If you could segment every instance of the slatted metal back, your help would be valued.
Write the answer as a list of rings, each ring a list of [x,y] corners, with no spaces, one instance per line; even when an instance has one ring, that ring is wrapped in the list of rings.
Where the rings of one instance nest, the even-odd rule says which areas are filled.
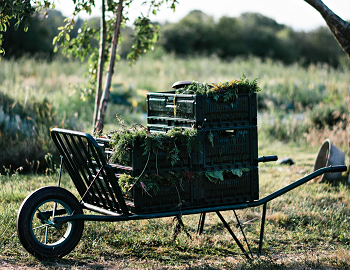
[[[51,130],[51,135],[54,142],[63,158],[64,164],[84,203],[86,203],[107,210],[120,213],[129,214],[120,188],[117,179],[114,174],[113,170],[107,161],[96,141],[91,135],[81,132],[55,128]]]

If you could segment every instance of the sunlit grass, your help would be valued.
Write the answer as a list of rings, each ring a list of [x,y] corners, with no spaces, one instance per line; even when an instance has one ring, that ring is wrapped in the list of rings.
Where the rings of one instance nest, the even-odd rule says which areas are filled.
[[[303,269],[307,268],[322,269],[334,268],[343,269],[350,267],[350,233],[350,190],[345,176],[335,184],[310,182],[268,203],[262,258],[250,262],[241,257],[241,252],[216,215],[208,214],[202,236],[196,234],[199,215],[182,217],[192,240],[182,232],[174,242],[172,233],[174,225],[173,218],[112,223],[98,222],[86,222],[83,237],[76,248],[64,258],[56,261],[39,261],[27,253],[20,244],[16,234],[16,222],[17,212],[24,198],[37,188],[48,185],[57,185],[58,173],[22,175],[18,173],[0,176],[0,259],[11,265],[21,265],[59,269],[96,269],[111,268],[189,269]],[[286,66],[276,62],[264,61],[254,58],[223,62],[214,57],[207,58],[178,59],[169,54],[159,58],[145,57],[131,67],[125,62],[119,62],[115,69],[114,84],[122,83],[130,91],[159,91],[170,90],[173,83],[180,80],[197,80],[201,82],[218,82],[240,78],[243,72],[249,79],[258,78],[259,86],[264,90],[258,94],[265,98],[286,101],[279,108],[267,103],[271,110],[285,110],[284,106],[295,99],[312,101],[338,97],[334,102],[346,101],[350,87],[349,69],[345,68],[336,70],[323,66],[312,66],[304,68],[297,64]],[[53,103],[60,117],[75,121],[87,131],[91,131],[91,124],[93,100],[87,103],[80,99],[80,91],[77,85],[86,83],[84,63],[64,61],[47,62],[29,59],[0,61],[0,90],[23,103],[31,99],[40,100],[47,98]],[[292,166],[280,165],[273,163],[259,164],[260,199],[265,196],[301,178],[312,171],[320,143],[303,144],[298,141],[288,144],[274,140],[261,132],[259,136],[259,156],[277,154],[280,158],[289,157],[296,163]],[[260,228],[261,207],[236,211],[255,255],[257,251]],[[125,119],[128,124],[139,122],[145,125],[145,118],[137,115],[136,111],[110,104],[105,130],[111,130],[119,126],[114,114]],[[231,211],[222,213],[241,241],[243,236],[236,226],[234,215]],[[68,176],[64,174],[61,185],[78,196]],[[341,145],[342,150],[347,154],[347,146]],[[325,133],[316,138],[321,142]]]
[[[184,224],[192,239],[188,238],[185,233],[181,233],[177,239],[173,241],[174,222],[172,218],[166,218],[112,223],[104,222],[86,222],[82,239],[74,250],[64,258],[57,261],[64,267],[76,265],[100,268],[106,266],[121,268],[184,269],[191,266],[201,269],[230,269],[238,267],[244,269],[277,269],[307,267],[314,265],[316,269],[331,267],[344,269],[350,267],[348,259],[350,240],[349,232],[350,226],[350,189],[345,179],[339,179],[338,184],[318,183],[307,183],[283,195],[268,203],[263,250],[263,257],[250,262],[243,258],[239,249],[216,215],[212,213],[207,215],[203,235],[196,235],[200,215],[183,216]],[[22,200],[33,190],[46,185],[57,185],[58,175],[30,175],[24,176],[16,174],[11,176],[1,176],[0,211],[0,259],[18,264],[54,266],[55,262],[49,261],[39,261],[27,253],[21,246],[17,238],[15,225],[17,212]],[[274,162],[259,164],[260,194],[261,198],[301,178],[313,170],[313,164],[317,153],[303,149],[296,151],[291,146],[276,144],[271,150],[268,145],[262,144],[259,148],[259,155],[276,154],[281,157],[290,156],[295,162],[294,166],[279,165]],[[236,210],[255,257],[257,253],[260,228],[260,222],[262,207]],[[243,236],[236,224],[232,211],[222,213],[242,242]],[[77,193],[66,173],[62,180],[62,186],[70,190],[78,197]]]

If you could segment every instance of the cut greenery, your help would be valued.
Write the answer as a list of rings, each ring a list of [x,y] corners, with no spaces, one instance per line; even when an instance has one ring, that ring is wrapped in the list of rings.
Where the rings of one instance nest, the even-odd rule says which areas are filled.
[[[188,156],[191,157],[191,153],[199,148],[197,136],[197,131],[193,129],[189,129],[173,128],[166,133],[156,132],[149,132],[146,127],[139,125],[135,125],[130,129],[124,129],[114,132],[109,135],[111,139],[110,143],[114,153],[110,160],[111,163],[117,163],[123,165],[131,166],[131,154],[133,150],[138,151],[142,151],[142,155],[148,156],[152,155],[156,155],[161,152],[166,153],[166,160],[170,160],[172,166],[173,166],[180,161],[180,152],[179,148],[185,148]]]
[[[175,165],[179,162],[181,157],[185,155],[191,157],[192,152],[199,150],[197,135],[197,131],[193,129],[189,129],[173,128],[166,133],[154,132],[150,132],[143,126],[139,125],[135,125],[130,129],[126,129],[125,127],[121,130],[113,132],[108,136],[111,138],[110,145],[113,149],[114,154],[110,157],[110,162],[128,166],[132,166],[132,151],[140,151],[143,155],[147,157],[147,161],[141,166],[147,167],[148,163],[151,159],[156,161],[155,167],[156,173],[144,173],[145,169],[138,177],[134,177],[124,174],[119,177],[119,182],[122,189],[125,192],[131,189],[135,184],[140,186],[147,192],[158,193],[160,185],[174,185],[182,187],[184,179],[192,180],[196,175],[195,173],[186,171],[176,172],[169,172],[162,174],[158,174],[158,162],[164,162],[164,160],[158,160],[159,153],[166,153],[165,157],[166,161],[170,161],[171,166]]]
[[[225,81],[217,84],[199,83],[196,81],[194,81],[190,84],[176,90],[175,93],[178,94],[206,95],[212,95],[214,99],[221,102],[230,103],[233,105],[233,102],[238,98],[238,94],[245,93],[251,94],[257,92],[261,91],[261,89],[257,84],[257,79],[249,81],[244,74],[243,74],[241,79],[237,80],[237,79],[227,82]]]

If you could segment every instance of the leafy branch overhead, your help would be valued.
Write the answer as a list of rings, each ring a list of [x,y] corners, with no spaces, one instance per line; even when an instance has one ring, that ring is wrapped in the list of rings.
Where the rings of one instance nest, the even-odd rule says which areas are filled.
[[[96,100],[93,121],[93,132],[102,132],[105,112],[106,111],[111,82],[114,72],[114,63],[120,59],[120,57],[117,52],[117,44],[123,41],[119,30],[124,27],[129,18],[127,17],[128,9],[132,3],[138,1],[128,0],[121,0],[117,1],[109,0],[72,0],[74,5],[74,10],[72,10],[72,15],[64,20],[64,25],[58,28],[59,32],[52,40],[56,52],[61,48],[60,52],[83,61],[88,57],[86,74],[89,79],[88,85],[83,93],[83,98],[96,92]],[[140,56],[153,48],[158,39],[159,30],[159,26],[154,26],[150,21],[149,16],[157,13],[162,5],[167,4],[167,7],[175,11],[175,5],[179,2],[176,0],[153,0],[149,1],[145,1],[141,4],[148,7],[148,11],[146,15],[141,14],[134,22],[134,44],[128,56],[130,63],[135,62]],[[5,32],[10,24],[10,20],[15,18],[15,29],[22,23],[28,29],[31,17],[37,12],[43,12],[47,17],[49,9],[54,9],[55,5],[53,0],[28,0],[24,1],[16,0],[14,1],[6,1],[0,5],[0,32]],[[78,16],[83,12],[91,15],[92,9],[101,7],[101,32],[90,26],[86,23],[81,27],[76,38],[71,38],[71,33],[78,20]],[[104,67],[104,63],[109,60],[109,68],[102,95],[102,78]],[[0,34],[0,54],[6,53],[2,47],[2,42],[3,36]],[[94,40],[100,45],[99,50],[92,45]]]

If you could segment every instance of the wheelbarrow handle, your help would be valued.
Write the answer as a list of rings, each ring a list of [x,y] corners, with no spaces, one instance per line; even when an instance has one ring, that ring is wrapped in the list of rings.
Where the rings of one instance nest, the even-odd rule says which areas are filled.
[[[279,158],[275,155],[270,155],[272,156],[263,156],[258,158],[258,162],[264,162],[277,161],[278,159]]]
[[[331,172],[330,170],[331,174],[333,172],[343,172],[347,171],[347,166],[343,165],[338,165],[334,166],[329,166],[330,169],[331,167]]]

